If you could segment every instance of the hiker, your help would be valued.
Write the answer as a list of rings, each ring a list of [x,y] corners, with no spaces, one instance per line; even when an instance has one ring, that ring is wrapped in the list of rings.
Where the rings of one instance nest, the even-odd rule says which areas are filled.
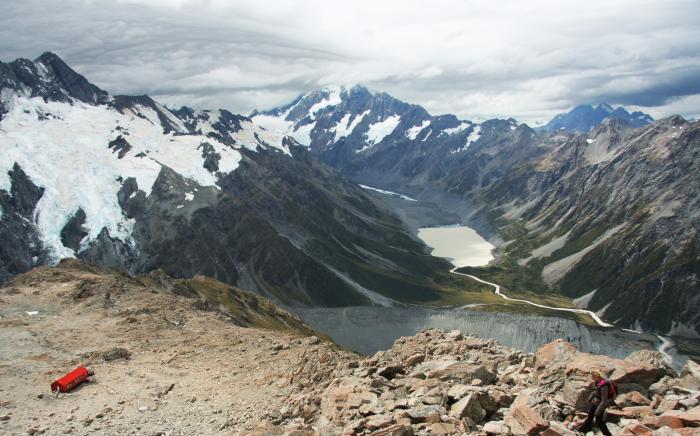
[[[594,382],[594,390],[589,396],[587,401],[590,405],[587,418],[579,430],[584,433],[588,432],[591,428],[595,417],[596,423],[602,433],[607,436],[612,436],[605,424],[605,410],[610,403],[614,393],[614,387],[611,382],[603,378],[600,373],[596,371],[592,371],[591,376]]]

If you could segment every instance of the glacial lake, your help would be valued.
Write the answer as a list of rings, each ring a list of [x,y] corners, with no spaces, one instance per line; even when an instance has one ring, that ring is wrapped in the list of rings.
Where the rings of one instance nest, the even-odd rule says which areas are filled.
[[[436,227],[420,228],[418,232],[418,236],[425,244],[434,250],[430,253],[434,256],[446,258],[456,267],[470,266],[482,266],[488,264],[493,258],[491,252],[495,247],[479,235],[476,231],[469,227],[465,226],[447,226],[445,227]]]

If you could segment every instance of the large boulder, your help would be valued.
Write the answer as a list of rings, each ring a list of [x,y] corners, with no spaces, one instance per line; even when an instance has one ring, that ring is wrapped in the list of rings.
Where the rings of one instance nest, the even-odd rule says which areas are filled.
[[[535,354],[535,377],[537,385],[555,396],[557,402],[579,409],[586,408],[587,404],[586,400],[592,387],[592,382],[590,374],[593,370],[600,372],[603,376],[614,380],[617,384],[620,392],[640,389],[644,391],[664,374],[664,370],[651,363],[628,360],[622,360],[600,355],[593,355],[579,351],[572,345],[562,339],[558,339],[541,347]]]
[[[686,427],[682,419],[676,416],[669,414],[663,414],[661,415],[654,415],[645,417],[642,421],[643,425],[653,428],[658,429],[662,427],[677,428],[681,428]]]
[[[669,363],[667,360],[667,356],[658,351],[652,350],[637,350],[628,355],[625,360],[644,363],[649,363],[658,368],[660,373],[659,376],[663,377],[664,376],[677,377],[677,373]]]
[[[465,418],[469,418],[475,422],[481,422],[485,417],[487,413],[482,407],[478,397],[478,392],[472,392],[451,406],[449,414],[458,419]]]
[[[530,435],[537,434],[549,427],[549,422],[540,416],[533,406],[542,400],[534,396],[536,390],[532,389],[524,389],[518,395],[505,416],[505,422],[510,428],[514,434]]]
[[[626,393],[618,395],[615,399],[615,404],[619,407],[646,406],[650,405],[651,401],[646,397],[637,391],[631,391]]]

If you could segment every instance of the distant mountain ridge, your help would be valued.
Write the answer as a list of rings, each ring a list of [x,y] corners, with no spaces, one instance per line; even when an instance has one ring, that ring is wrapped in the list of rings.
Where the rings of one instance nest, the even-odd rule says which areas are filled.
[[[602,103],[595,107],[591,105],[581,105],[577,106],[567,113],[558,114],[541,129],[551,132],[563,130],[569,132],[587,132],[592,130],[599,125],[606,119],[618,119],[626,121],[632,127],[639,127],[650,124],[653,120],[650,115],[637,111],[630,113],[622,106],[614,108],[606,103]]]

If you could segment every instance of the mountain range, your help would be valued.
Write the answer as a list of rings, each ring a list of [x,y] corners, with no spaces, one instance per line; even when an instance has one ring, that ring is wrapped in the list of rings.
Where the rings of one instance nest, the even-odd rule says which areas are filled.
[[[269,129],[282,129],[308,146],[311,152],[355,182],[397,192],[431,202],[475,228],[499,246],[499,262],[490,267],[465,269],[478,276],[489,278],[510,288],[562,293],[574,299],[579,306],[591,309],[617,325],[629,328],[696,336],[700,325],[698,234],[700,227],[698,135],[700,124],[674,116],[639,126],[614,117],[605,117],[591,132],[537,131],[512,119],[495,119],[476,123],[448,115],[432,116],[419,106],[403,103],[384,93],[373,93],[362,87],[323,90],[302,96],[291,104],[272,111],[255,113],[252,120]]]
[[[0,148],[0,278],[2,282],[30,268],[73,256],[134,273],[160,268],[174,277],[190,277],[200,273],[268,296],[281,303],[324,306],[362,304],[390,304],[391,298],[419,301],[435,298],[438,287],[432,282],[436,271],[444,271],[448,262],[428,256],[426,247],[409,232],[389,208],[321,162],[291,138],[276,137],[247,118],[224,110],[209,111],[184,108],[172,111],[147,96],[112,96],[76,73],[57,56],[47,52],[34,61],[23,59],[0,65]]]
[[[286,305],[392,304],[392,300],[423,304],[439,299],[439,273],[450,268],[446,261],[428,256],[428,249],[412,235],[416,227],[435,223],[433,215],[411,209],[408,201],[387,202],[356,184],[407,194],[474,228],[498,246],[498,262],[487,267],[465,269],[517,291],[563,294],[621,327],[692,336],[700,333],[698,236],[699,220],[698,122],[689,123],[677,116],[656,121],[630,113],[637,121],[609,116],[628,112],[602,105],[591,110],[599,120],[582,109],[559,126],[538,131],[513,119],[495,119],[477,123],[449,115],[430,115],[424,108],[360,86],[325,88],[301,96],[283,107],[242,116],[223,110],[169,109],[147,96],[112,96],[73,71],[55,55],[48,52],[34,61],[20,59],[0,66],[0,242],[0,271],[2,279],[69,255],[136,273],[162,268],[175,278],[204,274],[236,286],[260,292]]]
[[[602,123],[605,119],[616,119],[626,121],[631,127],[641,127],[649,124],[654,120],[651,116],[640,111],[636,111],[629,113],[625,108],[621,107],[614,108],[605,102],[595,107],[588,105],[581,105],[577,106],[567,113],[557,115],[545,125],[541,129],[552,132],[559,130],[563,130],[569,132],[589,132]]]

